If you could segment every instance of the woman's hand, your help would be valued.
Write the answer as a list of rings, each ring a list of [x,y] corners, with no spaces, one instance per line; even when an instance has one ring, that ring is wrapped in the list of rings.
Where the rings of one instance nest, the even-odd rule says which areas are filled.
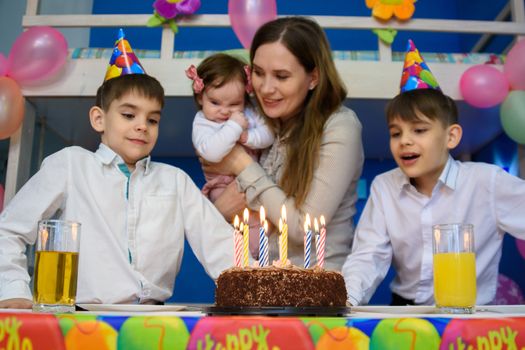
[[[32,301],[27,299],[21,298],[11,298],[13,299],[8,299],[0,301],[0,309],[2,308],[23,309],[28,309],[32,308]]]
[[[232,175],[236,176],[240,173],[249,165],[254,161],[241,145],[236,144],[230,152],[230,153],[223,158],[221,162],[217,163],[210,163],[199,157],[199,161],[201,162],[204,172],[215,173],[213,174]]]
[[[220,196],[214,203],[216,207],[221,213],[227,221],[232,222],[235,215],[241,215],[246,205],[245,193],[238,192],[235,180],[227,186]]]

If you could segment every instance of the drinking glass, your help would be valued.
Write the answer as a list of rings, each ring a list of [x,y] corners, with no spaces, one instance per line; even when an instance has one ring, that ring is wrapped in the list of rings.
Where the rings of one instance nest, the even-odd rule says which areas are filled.
[[[55,220],[41,220],[38,224],[35,265],[33,292],[33,311],[59,313],[74,312],[77,287],[78,261],[79,255],[80,230],[81,224],[73,221]]]
[[[434,279],[434,295],[437,308],[444,313],[474,313],[476,298],[476,275],[474,245],[473,225],[469,224],[440,224],[432,226],[433,236],[433,257]]]

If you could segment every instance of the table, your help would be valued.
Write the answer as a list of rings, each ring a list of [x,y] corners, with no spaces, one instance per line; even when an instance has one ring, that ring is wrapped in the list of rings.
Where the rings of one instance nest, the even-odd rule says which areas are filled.
[[[0,350],[56,349],[95,349],[102,350],[124,349],[128,350],[143,349],[315,349],[380,349],[384,350],[397,349],[426,350],[436,349],[459,350],[505,349],[525,350],[525,306],[480,306],[475,314],[454,316],[437,314],[432,306],[393,307],[369,306],[353,308],[351,313],[343,317],[278,317],[256,316],[208,316],[196,311],[162,312],[79,312],[72,314],[40,314],[19,310],[0,310]]]

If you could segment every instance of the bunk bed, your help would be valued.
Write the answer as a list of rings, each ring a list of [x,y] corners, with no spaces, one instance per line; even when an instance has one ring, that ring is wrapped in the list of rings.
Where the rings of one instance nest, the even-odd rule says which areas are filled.
[[[64,71],[57,80],[45,85],[22,88],[22,92],[29,102],[24,123],[21,129],[11,137],[6,182],[6,203],[28,178],[33,138],[33,127],[41,106],[50,107],[44,98],[79,99],[79,110],[87,108],[88,102],[95,94],[108,61],[103,49],[79,49],[73,48]],[[397,94],[402,63],[400,53],[393,52],[389,46],[379,40],[376,52],[333,52],[336,65],[347,86],[349,99],[359,99],[367,101],[386,100]],[[523,0],[510,0],[508,8],[512,14],[512,22],[491,21],[420,19],[413,19],[407,22],[396,22],[382,23],[371,17],[329,16],[313,16],[323,28],[343,30],[394,29],[401,31],[412,31],[483,34],[481,41],[492,35],[511,35],[516,37],[525,36],[525,13]],[[203,55],[176,52],[176,38],[170,27],[162,28],[160,50],[140,58],[149,74],[159,78],[165,89],[167,98],[186,98],[184,104],[191,106],[191,87],[183,71],[191,64],[198,64]],[[136,15],[38,15],[39,0],[28,0],[22,24],[25,29],[35,26],[51,26],[57,28],[133,27],[145,27],[150,14]],[[444,54],[423,54],[442,87],[454,99],[461,100],[458,81],[462,74],[473,65],[484,63],[489,59],[486,55],[474,53],[460,55]],[[199,14],[178,23],[179,27],[230,27],[229,15]],[[187,128],[191,123],[179,121],[178,128]],[[171,143],[172,139],[162,140],[162,134],[158,144]],[[376,114],[382,114],[382,107],[374,107]],[[73,127],[80,123],[74,120],[67,120]],[[496,60],[495,66],[502,69],[501,60]],[[54,100],[55,104],[60,105],[60,100]]]

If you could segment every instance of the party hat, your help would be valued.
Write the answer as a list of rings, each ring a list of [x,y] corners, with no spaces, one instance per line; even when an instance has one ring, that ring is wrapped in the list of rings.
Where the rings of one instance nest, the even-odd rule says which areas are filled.
[[[146,74],[136,55],[134,54],[130,44],[125,38],[123,29],[119,29],[119,36],[115,43],[113,52],[105,76],[104,81],[124,75],[133,74]]]
[[[428,66],[420,54],[413,41],[409,39],[404,64],[399,91],[404,92],[417,89],[431,89],[440,90],[438,83]]]

